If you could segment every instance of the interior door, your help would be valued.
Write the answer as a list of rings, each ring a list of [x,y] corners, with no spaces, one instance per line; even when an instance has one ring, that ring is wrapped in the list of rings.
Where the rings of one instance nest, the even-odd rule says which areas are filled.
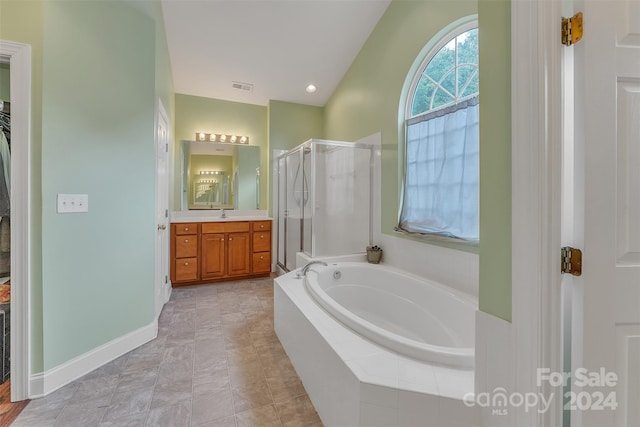
[[[576,218],[577,242],[583,246],[583,274],[576,284],[578,290],[574,296],[574,337],[572,349],[572,399],[571,426],[640,426],[640,3],[636,0],[588,0],[577,7],[584,12],[585,33],[582,41],[575,45],[575,101],[576,109],[575,148]],[[581,369],[593,378],[594,382],[583,381],[576,370]],[[606,373],[615,373],[616,379],[609,375],[605,380]]]
[[[164,304],[168,300],[170,289],[168,278],[169,276],[169,229],[168,206],[168,168],[169,124],[167,115],[160,101],[158,101],[156,127],[156,224],[155,261],[155,306],[156,316],[159,316],[161,310]]]

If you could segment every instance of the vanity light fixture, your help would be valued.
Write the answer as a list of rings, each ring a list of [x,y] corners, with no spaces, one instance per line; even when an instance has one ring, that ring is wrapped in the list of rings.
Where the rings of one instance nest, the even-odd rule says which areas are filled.
[[[201,142],[218,142],[222,143],[243,144],[249,144],[249,137],[240,135],[222,134],[210,133],[196,132],[195,137],[196,141]]]

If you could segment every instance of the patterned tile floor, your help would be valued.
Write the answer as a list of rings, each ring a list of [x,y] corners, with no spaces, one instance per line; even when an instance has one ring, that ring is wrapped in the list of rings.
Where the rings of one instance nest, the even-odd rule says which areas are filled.
[[[273,278],[174,289],[170,300],[161,313],[157,338],[45,397],[31,401],[12,426],[16,427],[77,426],[133,426],[203,427],[250,426],[323,426],[297,375],[273,330]]]

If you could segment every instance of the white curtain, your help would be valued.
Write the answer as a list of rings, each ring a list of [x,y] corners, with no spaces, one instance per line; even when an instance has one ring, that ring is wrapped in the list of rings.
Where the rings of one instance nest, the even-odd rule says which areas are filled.
[[[478,96],[462,103],[408,121],[407,128],[405,179],[403,198],[399,229],[412,233],[433,234],[473,241],[479,239],[479,143]]]

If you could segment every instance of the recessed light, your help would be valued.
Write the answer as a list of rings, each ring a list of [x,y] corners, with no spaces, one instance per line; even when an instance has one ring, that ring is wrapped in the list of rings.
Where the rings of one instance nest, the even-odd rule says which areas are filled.
[[[317,91],[317,87],[313,84],[309,84],[305,89],[307,93],[315,93]]]

